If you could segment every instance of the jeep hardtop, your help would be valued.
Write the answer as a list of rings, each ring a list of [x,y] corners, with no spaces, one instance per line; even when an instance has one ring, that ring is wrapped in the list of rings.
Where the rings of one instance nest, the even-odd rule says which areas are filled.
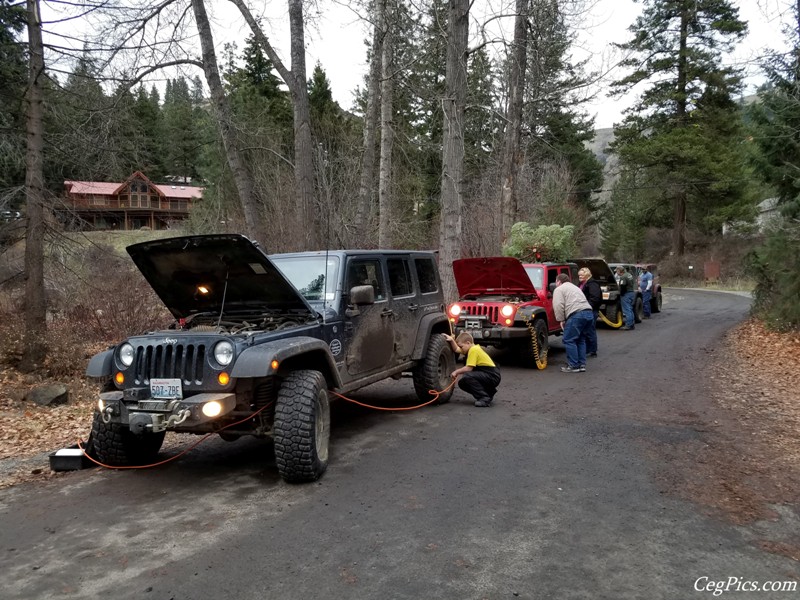
[[[513,347],[519,350],[524,365],[541,369],[546,367],[549,344],[548,335],[561,335],[560,325],[555,318],[552,305],[552,291],[559,273],[566,273],[573,282],[577,281],[577,267],[570,263],[536,263],[524,264],[514,257],[479,257],[453,261],[453,269],[460,300],[448,307],[448,313],[456,334],[465,331],[472,334],[477,343],[500,348]]]
[[[328,465],[330,425],[329,392],[344,394],[386,378],[411,372],[418,399],[429,402],[431,390],[446,390],[456,361],[442,333],[450,332],[435,257],[432,252],[343,250],[267,256],[258,244],[241,235],[225,234],[172,238],[136,244],[126,248],[133,261],[176,320],[170,329],[135,335],[90,359],[86,375],[108,380],[99,400],[92,427],[91,450],[101,463],[113,466],[148,463],[157,455],[167,431],[201,434],[216,433],[229,442],[245,435],[273,438],[275,459],[280,476],[292,483],[319,479]],[[447,402],[451,389],[438,396],[438,402]]]

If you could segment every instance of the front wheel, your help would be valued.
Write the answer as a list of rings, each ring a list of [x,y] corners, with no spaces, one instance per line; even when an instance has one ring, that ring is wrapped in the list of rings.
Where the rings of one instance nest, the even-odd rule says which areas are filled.
[[[95,412],[93,420],[91,434],[91,452],[99,462],[109,466],[126,466],[147,464],[155,460],[165,437],[166,432],[135,434],[131,432],[129,428],[118,423],[104,423],[100,414]]]
[[[287,482],[294,483],[315,481],[321,477],[328,465],[330,430],[330,408],[326,381],[321,372],[314,370],[300,370],[292,373],[284,379],[277,395],[274,422],[274,450],[277,467],[282,478]]]
[[[434,404],[441,404],[449,401],[453,393],[453,387],[448,388],[452,381],[450,375],[455,369],[455,359],[448,341],[440,333],[432,333],[427,346],[425,355],[413,369],[413,379],[415,391],[421,402],[429,402],[432,398],[431,390],[441,392]]]
[[[624,322],[624,321],[621,309],[621,299],[614,302],[607,304],[603,313],[601,313],[601,320],[609,326],[615,329],[621,328]]]
[[[641,323],[644,315],[643,300],[641,296],[637,296],[634,302],[634,319],[635,323]]]
[[[547,361],[549,346],[549,334],[546,322],[543,318],[537,318],[532,324],[528,323],[528,327],[531,332],[530,338],[524,340],[521,349],[521,357],[523,362],[523,366],[530,368],[535,367],[540,370],[547,368]]]

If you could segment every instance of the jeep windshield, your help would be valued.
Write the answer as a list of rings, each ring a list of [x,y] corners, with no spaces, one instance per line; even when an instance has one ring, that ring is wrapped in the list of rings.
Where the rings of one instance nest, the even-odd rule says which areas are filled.
[[[526,266],[525,270],[533,285],[535,289],[540,290],[544,289],[544,269],[541,267],[530,267]]]
[[[327,256],[322,255],[306,256],[287,256],[273,255],[269,258],[281,272],[294,286],[307,301],[314,302],[332,301],[335,297],[340,261],[338,256]]]

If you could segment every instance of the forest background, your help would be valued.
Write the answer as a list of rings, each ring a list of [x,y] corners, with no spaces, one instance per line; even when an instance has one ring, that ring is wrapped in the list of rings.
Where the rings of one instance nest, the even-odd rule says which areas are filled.
[[[244,232],[272,252],[340,247],[435,248],[443,266],[462,256],[501,254],[513,224],[573,226],[580,251],[616,260],[660,262],[664,276],[686,276],[690,264],[724,256],[731,276],[742,276],[746,264],[757,285],[755,308],[775,328],[797,328],[800,278],[798,220],[800,1],[784,5],[786,40],[760,64],[766,83],[753,103],[742,101],[743,71],[724,60],[748,29],[729,0],[642,0],[642,14],[630,23],[628,39],[618,41],[624,75],[607,84],[630,106],[614,130],[614,141],[599,157],[587,147],[595,135],[586,90],[605,77],[573,52],[585,0],[515,0],[512,11],[492,18],[506,20],[510,40],[470,34],[486,24],[471,22],[469,2],[382,0],[347,5],[372,34],[364,43],[369,72],[347,110],[334,101],[328,77],[320,64],[306,69],[305,34],[316,8],[299,0],[287,0],[290,62],[285,62],[245,0],[228,0],[248,25],[239,45],[227,44],[218,52],[208,0],[48,1],[44,20],[38,0],[0,3],[0,206],[7,211],[2,221],[1,308],[15,325],[3,342],[4,362],[29,373],[84,357],[70,348],[105,342],[163,323],[165,317],[149,290],[116,251],[69,234],[82,228],[62,202],[64,180],[122,181],[138,170],[156,182],[189,181],[206,189],[182,233]],[[756,221],[758,203],[775,197],[781,215],[764,232]],[[451,269],[442,268],[446,297],[455,298]],[[149,79],[167,76],[164,87]]]

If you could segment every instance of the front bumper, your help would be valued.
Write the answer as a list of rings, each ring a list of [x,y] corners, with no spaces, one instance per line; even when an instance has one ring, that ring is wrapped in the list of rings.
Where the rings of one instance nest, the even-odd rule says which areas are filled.
[[[482,341],[489,344],[501,345],[508,342],[526,339],[530,338],[530,331],[527,326],[499,326],[487,323],[480,323],[479,327],[469,325],[468,321],[461,321],[455,325],[454,330],[456,335],[463,332],[471,333],[476,342]]]
[[[198,428],[212,421],[217,420],[231,412],[236,407],[236,395],[232,393],[202,393],[181,399],[165,400],[148,398],[135,400],[125,400],[122,390],[100,393],[100,402],[102,406],[99,410],[101,417],[105,423],[116,423],[126,426],[135,434],[152,433],[179,428],[183,430]],[[217,415],[210,417],[203,413],[203,406],[210,402],[217,402],[222,409]]]

